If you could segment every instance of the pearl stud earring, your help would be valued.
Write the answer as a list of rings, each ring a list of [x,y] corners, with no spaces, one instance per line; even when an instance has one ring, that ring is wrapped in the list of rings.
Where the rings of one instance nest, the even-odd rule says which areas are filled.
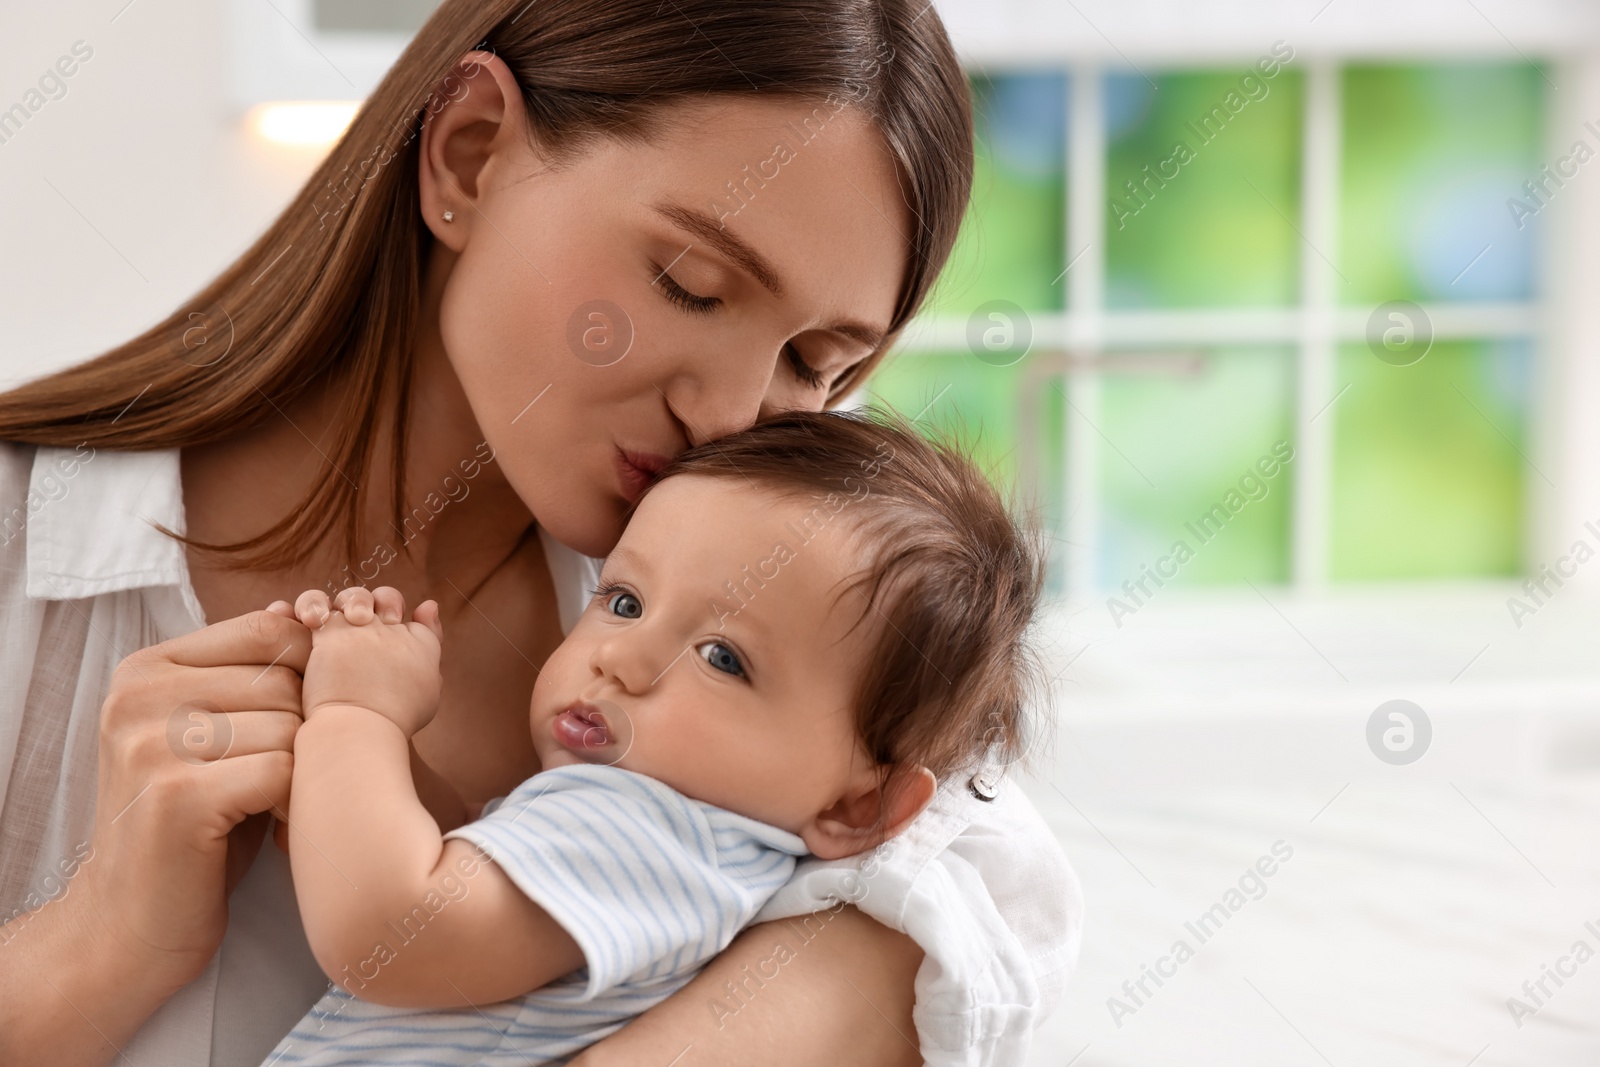
[[[446,211],[443,215],[444,222],[453,222],[454,216],[453,211]]]

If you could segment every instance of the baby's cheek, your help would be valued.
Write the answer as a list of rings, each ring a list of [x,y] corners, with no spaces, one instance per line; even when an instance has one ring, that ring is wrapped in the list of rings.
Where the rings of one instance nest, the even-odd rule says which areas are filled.
[[[581,688],[586,684],[588,677],[585,667],[591,657],[587,645],[574,637],[569,637],[554,649],[540,669],[535,688],[536,693],[543,691],[547,699],[570,700],[578,696]]]
[[[733,729],[712,724],[698,708],[656,709],[636,717],[634,740],[627,767],[666,781],[685,794],[734,810],[747,810],[754,795],[781,788],[781,782],[773,777],[774,763],[763,766],[753,759],[748,744]]]

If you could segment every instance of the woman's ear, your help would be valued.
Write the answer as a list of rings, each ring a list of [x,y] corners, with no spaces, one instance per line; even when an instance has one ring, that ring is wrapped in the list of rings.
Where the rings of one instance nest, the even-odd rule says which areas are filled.
[[[526,149],[526,110],[518,83],[502,59],[490,52],[467,52],[426,102],[419,148],[419,193],[424,222],[438,240],[460,253],[479,216],[487,178],[490,184]]]
[[[831,806],[814,817],[799,833],[811,854],[826,860],[843,858],[869,850],[900,833],[932,801],[938,783],[933,773],[923,766],[901,765],[892,768],[885,774],[874,768]]]

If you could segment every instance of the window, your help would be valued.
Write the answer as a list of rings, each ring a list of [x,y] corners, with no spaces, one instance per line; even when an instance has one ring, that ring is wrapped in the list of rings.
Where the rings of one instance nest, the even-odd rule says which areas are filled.
[[[1285,582],[1504,576],[1521,571],[1530,480],[1542,477],[1527,458],[1536,345],[1536,227],[1508,206],[1540,172],[1547,86],[1542,68],[1528,63],[1334,64],[1266,53],[1259,66],[1119,73],[1072,69],[1000,69],[973,73],[979,151],[973,206],[947,273],[902,349],[869,387],[880,400],[977,441],[982,458],[1042,504],[1057,541],[1054,579],[1077,591],[1114,589],[1158,564],[1190,583]],[[975,340],[993,323],[1032,342],[993,354]],[[1294,451],[1290,462],[1273,461],[1274,446]]]

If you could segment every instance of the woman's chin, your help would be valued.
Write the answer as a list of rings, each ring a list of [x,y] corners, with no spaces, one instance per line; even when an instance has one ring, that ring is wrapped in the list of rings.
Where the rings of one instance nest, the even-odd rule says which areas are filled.
[[[607,495],[579,508],[552,506],[532,510],[538,525],[557,541],[583,555],[595,558],[603,558],[610,553],[620,539],[625,525],[625,515],[629,504],[619,496]]]

